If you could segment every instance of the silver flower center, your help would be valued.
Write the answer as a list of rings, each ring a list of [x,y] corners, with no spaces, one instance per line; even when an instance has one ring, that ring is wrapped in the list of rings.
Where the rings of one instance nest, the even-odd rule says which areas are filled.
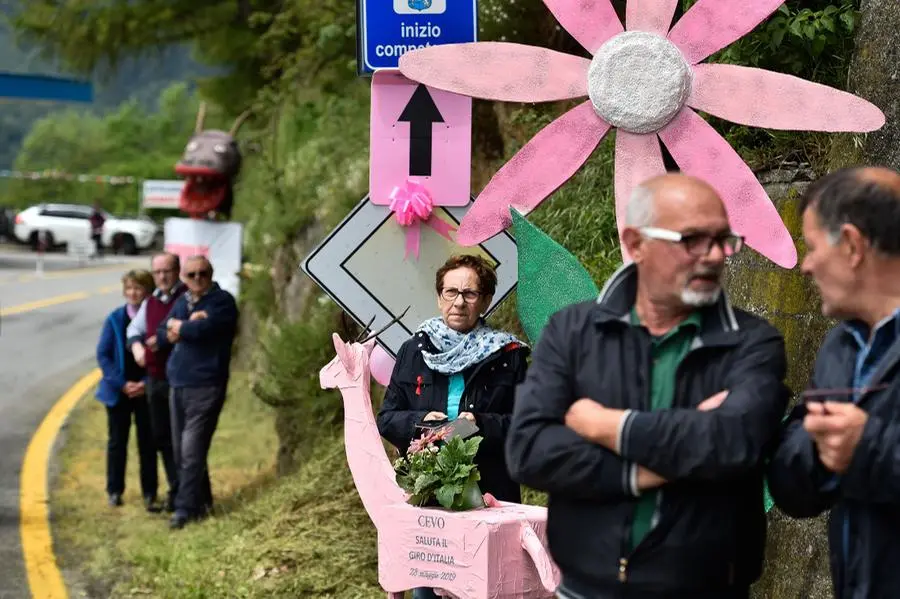
[[[679,49],[669,41],[657,35],[645,32],[634,31],[618,34],[605,43],[593,58],[588,75],[589,96],[596,111],[604,120],[614,126],[633,133],[646,134],[660,130],[675,117],[687,101],[692,86],[692,70]]]

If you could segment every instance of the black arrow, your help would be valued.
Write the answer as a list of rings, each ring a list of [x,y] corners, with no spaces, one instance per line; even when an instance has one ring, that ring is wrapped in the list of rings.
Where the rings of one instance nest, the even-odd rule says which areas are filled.
[[[432,169],[432,148],[433,132],[432,127],[434,123],[443,123],[444,119],[433,100],[425,85],[419,84],[399,118],[397,122],[410,122],[410,143],[409,176],[430,176]]]

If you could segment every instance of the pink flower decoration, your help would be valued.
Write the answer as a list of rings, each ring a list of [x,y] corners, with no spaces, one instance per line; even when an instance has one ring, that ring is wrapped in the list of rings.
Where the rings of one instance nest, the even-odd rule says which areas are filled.
[[[876,106],[854,95],[791,76],[753,68],[699,62],[744,36],[774,12],[784,0],[700,0],[669,30],[678,0],[628,0],[625,30],[608,0],[543,0],[562,26],[594,56],[592,60],[536,47],[508,43],[488,42],[434,46],[410,52],[400,58],[400,70],[406,77],[436,88],[481,99],[517,102],[547,102],[583,97],[590,98],[545,127],[496,173],[460,224],[456,242],[466,245],[479,244],[511,225],[509,206],[526,215],[578,171],[611,128],[617,130],[615,186],[617,220],[621,231],[626,203],[634,186],[664,171],[660,140],[667,148],[683,172],[707,180],[723,197],[733,228],[745,236],[749,245],[782,267],[791,268],[797,263],[796,248],[773,204],[749,167],[721,136],[696,113],[694,109],[743,125],[786,130],[869,132],[884,126],[885,116]]]
[[[425,186],[419,183],[407,180],[402,187],[395,187],[390,196],[391,202],[389,208],[394,212],[398,223],[405,227],[420,221],[426,221],[430,218],[433,208],[433,199]]]

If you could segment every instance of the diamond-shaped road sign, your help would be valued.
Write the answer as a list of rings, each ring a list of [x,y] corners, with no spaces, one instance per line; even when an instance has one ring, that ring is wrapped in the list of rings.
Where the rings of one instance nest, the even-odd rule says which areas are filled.
[[[434,279],[435,272],[453,254],[475,254],[483,256],[495,266],[498,278],[497,290],[485,315],[490,314],[515,288],[517,281],[517,250],[514,239],[504,231],[477,246],[465,247],[447,239],[425,224],[420,225],[420,253],[418,259],[413,256],[405,257],[406,229],[398,224],[389,207],[376,205],[366,196],[356,207],[301,264],[301,269],[358,323],[364,326],[374,317],[372,329],[377,330],[410,308],[402,319],[379,335],[378,343],[395,358],[401,346],[422,322],[439,314]],[[432,216],[456,228],[471,204],[464,207],[435,207]]]

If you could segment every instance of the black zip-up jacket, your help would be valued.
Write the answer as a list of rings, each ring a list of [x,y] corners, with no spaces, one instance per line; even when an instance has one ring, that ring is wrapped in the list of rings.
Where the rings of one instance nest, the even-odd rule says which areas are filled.
[[[173,347],[166,337],[168,321],[173,318],[182,320],[180,340],[176,343],[168,360],[166,374],[172,388],[226,385],[230,376],[230,363],[233,341],[236,333],[238,310],[234,297],[214,282],[212,287],[191,307],[188,301],[190,297],[189,292],[182,294],[175,302],[167,317],[160,322],[156,332],[159,348],[163,350]],[[207,318],[191,321],[190,315],[200,311],[208,312]]]
[[[459,404],[459,413],[472,412],[482,440],[475,461],[481,477],[479,485],[483,493],[489,492],[501,501],[521,502],[520,486],[511,479],[507,469],[503,449],[513,408],[515,386],[523,380],[527,369],[528,347],[516,344],[510,344],[464,372],[465,390]],[[419,332],[401,346],[382,406],[377,416],[378,431],[404,455],[416,432],[415,427],[431,411],[446,413],[450,377],[428,369],[421,352],[438,353],[426,333]]]
[[[861,395],[857,405],[868,413],[868,419],[847,471],[837,479],[820,461],[812,439],[802,426],[806,411],[802,404],[795,407],[784,427],[780,444],[769,466],[769,484],[773,498],[780,509],[796,518],[812,518],[831,508],[829,527],[830,559],[836,599],[895,599],[900,596],[900,376],[900,340],[896,340],[880,361],[867,386],[873,388],[887,383],[887,388],[874,390]],[[812,388],[846,390],[852,387],[858,347],[843,323],[831,331],[819,351],[812,380]],[[848,402],[852,396],[843,393],[826,399]]]
[[[743,597],[761,572],[766,534],[763,489],[764,459],[773,449],[789,393],[783,382],[786,370],[784,343],[778,331],[760,318],[732,308],[722,294],[717,303],[702,309],[702,329],[678,369],[673,408],[650,412],[651,336],[645,328],[629,325],[629,312],[635,301],[637,275],[633,264],[621,268],[608,282],[597,301],[577,304],[556,312],[543,331],[524,383],[519,387],[506,452],[512,477],[527,486],[549,492],[548,537],[551,554],[563,573],[562,597],[698,599]],[[629,410],[620,433],[620,455],[584,439],[563,424],[567,409],[579,398],[589,398],[610,408]],[[660,522],[633,551],[628,549],[636,503],[636,465],[641,465],[671,481],[660,487]],[[706,412],[695,409],[699,403],[724,389],[729,395],[719,408]]]

